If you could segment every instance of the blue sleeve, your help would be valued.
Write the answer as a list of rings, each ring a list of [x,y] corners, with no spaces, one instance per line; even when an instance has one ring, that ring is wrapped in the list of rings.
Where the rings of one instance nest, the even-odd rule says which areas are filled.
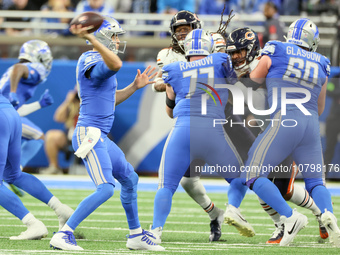
[[[29,73],[28,78],[26,79],[21,79],[22,82],[28,85],[36,86],[41,80],[41,78],[40,71],[39,73],[36,69],[29,65],[27,65]]]
[[[279,48],[280,44],[280,42],[276,41],[270,41],[266,43],[264,48],[263,48],[261,52],[261,56],[266,55],[270,57],[274,55],[277,48]]]
[[[92,68],[91,74],[91,78],[98,79],[107,79],[111,77],[112,76],[118,72],[116,71],[110,70],[107,66],[102,60],[101,62],[97,62]]]
[[[99,53],[95,53],[97,54],[90,54],[85,58],[84,63],[83,69],[84,73],[90,69],[91,69],[91,78],[99,79],[103,80],[108,78],[112,76],[117,73],[117,71],[113,71],[108,68]]]
[[[331,64],[330,60],[326,57],[324,57],[325,61],[325,64],[323,65],[324,67],[324,72],[325,72],[327,77],[329,77],[330,73],[331,69],[330,71]]]

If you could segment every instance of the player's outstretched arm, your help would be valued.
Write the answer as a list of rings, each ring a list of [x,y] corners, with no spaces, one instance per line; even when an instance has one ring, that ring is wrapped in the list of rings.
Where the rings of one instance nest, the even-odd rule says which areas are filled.
[[[93,45],[94,49],[100,53],[105,63],[108,67],[110,70],[117,71],[122,67],[122,62],[120,58],[114,53],[98,41],[93,35],[88,33],[88,30],[93,28],[93,26],[86,27],[82,27],[82,25],[73,25],[69,28],[70,32],[78,36],[87,40]]]
[[[151,81],[157,74],[157,72],[154,72],[156,68],[155,67],[151,69],[151,66],[149,66],[144,70],[143,74],[138,68],[137,73],[137,74],[134,81],[129,85],[123,89],[119,90],[117,90],[116,95],[116,105],[117,105],[121,103],[131,96],[135,91],[146,86],[146,85],[154,83],[156,81]]]
[[[326,77],[326,80],[322,87],[321,91],[318,98],[318,115],[320,116],[323,112],[325,107],[326,95],[327,89],[328,77]]]

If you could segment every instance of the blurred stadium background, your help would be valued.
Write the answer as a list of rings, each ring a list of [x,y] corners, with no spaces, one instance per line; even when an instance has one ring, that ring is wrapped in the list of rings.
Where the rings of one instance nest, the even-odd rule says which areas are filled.
[[[17,58],[20,47],[25,41],[33,39],[40,39],[45,41],[50,45],[54,59],[52,70],[46,83],[39,87],[31,101],[35,101],[45,89],[49,88],[55,100],[53,105],[30,115],[29,118],[46,132],[50,129],[63,129],[63,125],[54,122],[53,115],[57,107],[61,104],[69,90],[73,89],[75,82],[75,73],[76,61],[83,51],[90,49],[84,41],[67,33],[68,23],[76,14],[75,8],[80,1],[12,0],[4,0],[0,12],[0,74],[4,73],[9,66],[17,62]],[[165,95],[152,92],[151,88],[147,87],[139,91],[116,109],[116,117],[111,133],[114,140],[124,151],[128,160],[136,169],[139,173],[155,175],[157,172],[162,150],[171,122],[165,113],[164,107]],[[119,39],[127,42],[127,48],[125,54],[120,56],[124,62],[123,68],[119,72],[117,76],[120,89],[124,87],[133,81],[137,69],[143,69],[150,64],[156,67],[156,60],[157,54],[161,49],[169,46],[171,41],[168,31],[170,21],[173,15],[173,9],[167,8],[161,11],[159,5],[178,1],[144,0],[113,0],[104,2],[112,6],[114,11],[111,15],[120,21],[127,33]],[[339,60],[339,27],[338,16],[340,5],[338,0],[303,0],[297,1],[283,0],[271,1],[278,6],[278,13],[275,17],[283,24],[285,33],[290,23],[301,17],[307,17],[314,21],[319,28],[321,41],[319,46],[318,52],[328,57],[332,64],[331,77],[340,75]],[[226,3],[227,7],[224,13],[229,13],[232,6],[236,15],[230,24],[227,32],[237,27],[248,26],[255,30],[264,44],[263,37],[267,20],[263,14],[263,6],[266,1],[257,0],[253,1],[211,1],[211,5],[220,2]],[[203,22],[203,28],[212,32],[216,31],[220,23],[222,7],[219,12],[211,15],[202,9],[209,1],[182,1],[188,2]],[[32,172],[38,172],[38,168],[47,167],[48,163],[43,148],[30,162],[26,170]],[[322,141],[325,149],[325,123],[333,98],[327,97],[326,108],[320,119]],[[67,169],[73,164],[74,158],[68,160],[60,153],[61,167]],[[331,163],[340,164],[340,147],[338,143]],[[52,6],[56,2],[64,2],[68,11],[58,11]],[[20,1],[27,2],[24,9],[9,9],[12,4]],[[335,178],[340,178],[340,173],[335,173],[328,177]],[[50,6],[47,11],[40,8],[45,5]],[[253,2],[250,8],[245,5],[249,2]],[[19,33],[12,33],[8,30],[15,30]]]

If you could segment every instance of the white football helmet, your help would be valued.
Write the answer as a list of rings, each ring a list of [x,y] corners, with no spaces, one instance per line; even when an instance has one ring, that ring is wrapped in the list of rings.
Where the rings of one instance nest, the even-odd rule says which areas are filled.
[[[195,29],[190,32],[186,37],[184,41],[184,45],[185,57],[187,58],[191,56],[207,56],[214,52],[215,46],[214,41],[212,37],[209,32],[207,32],[201,29]]]
[[[113,35],[120,35],[125,33],[127,31],[124,31],[117,20],[112,17],[108,16],[103,16],[104,20],[102,24],[93,34],[99,42],[112,51],[116,54],[119,52],[120,53],[124,53],[125,51],[126,45],[126,41],[122,41],[118,42],[112,40]],[[88,41],[86,43],[90,44]],[[115,46],[118,44],[118,47]]]
[[[289,27],[287,36],[286,41],[293,44],[307,48],[311,51],[315,52],[317,48],[320,41],[318,27],[310,20],[305,18],[301,18],[293,22]]]
[[[219,52],[219,51],[223,49],[226,50],[226,42],[223,36],[219,33],[211,33],[211,35],[214,41],[215,47],[215,49],[213,53]]]
[[[50,72],[52,65],[53,58],[52,55],[51,51],[47,43],[43,41],[39,40],[31,40],[26,42],[21,46],[19,55],[18,59],[20,60],[24,59],[27,60],[32,63],[41,63],[46,69],[48,74]]]

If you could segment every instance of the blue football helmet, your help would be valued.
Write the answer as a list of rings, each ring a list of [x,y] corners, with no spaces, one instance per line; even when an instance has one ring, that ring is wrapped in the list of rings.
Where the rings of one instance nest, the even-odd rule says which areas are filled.
[[[201,29],[195,29],[190,32],[186,37],[184,41],[184,45],[185,57],[187,58],[191,56],[207,56],[214,52],[215,46],[214,41],[212,37],[209,32],[207,32]]]
[[[246,54],[244,58],[240,58],[236,60],[232,60],[235,67],[235,61],[238,63],[242,63],[243,64],[237,67],[238,68],[242,68],[246,65],[247,65],[255,59],[255,57],[259,55],[260,51],[260,45],[258,37],[256,33],[251,29],[247,27],[243,27],[245,28],[239,28],[232,31],[227,38],[227,53],[230,54],[233,52],[238,51],[242,49],[246,49]]]
[[[26,60],[32,63],[40,63],[46,68],[47,74],[47,75],[50,73],[52,65],[53,59],[51,51],[47,43],[43,41],[39,40],[31,40],[26,42],[21,46],[18,59],[21,60]]]
[[[293,22],[289,27],[286,40],[289,43],[304,47],[310,50],[311,51],[315,52],[317,48],[320,41],[318,27],[310,20],[305,18],[301,18]]]
[[[115,54],[120,53],[124,53],[125,51],[126,45],[126,41],[117,42],[117,41],[112,40],[112,38],[115,34],[115,36],[120,35],[125,33],[127,31],[124,31],[117,20],[110,16],[103,16],[104,20],[101,26],[95,31],[93,33],[97,40],[110,50],[114,52]],[[89,40],[87,43],[90,44]]]

